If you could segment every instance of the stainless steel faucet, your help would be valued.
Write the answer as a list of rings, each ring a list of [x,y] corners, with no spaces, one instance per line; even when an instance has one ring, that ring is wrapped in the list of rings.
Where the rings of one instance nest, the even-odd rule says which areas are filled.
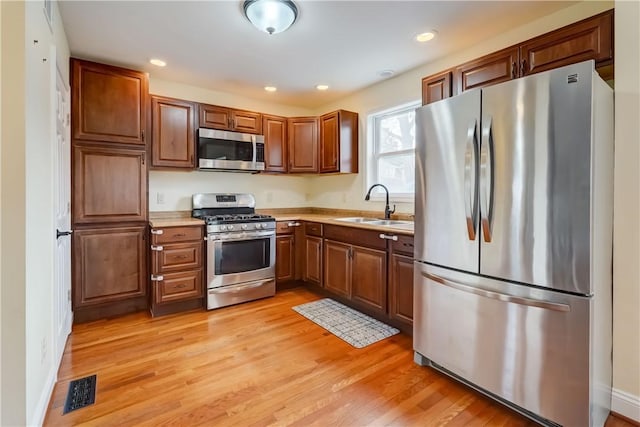
[[[373,184],[369,189],[365,197],[365,201],[369,201],[371,192],[374,187],[379,186],[383,188],[385,190],[386,194],[386,200],[384,218],[386,219],[390,219],[390,215],[395,212],[396,207],[395,203],[392,211],[390,208],[389,203],[389,192],[387,188],[387,187],[382,184]]]

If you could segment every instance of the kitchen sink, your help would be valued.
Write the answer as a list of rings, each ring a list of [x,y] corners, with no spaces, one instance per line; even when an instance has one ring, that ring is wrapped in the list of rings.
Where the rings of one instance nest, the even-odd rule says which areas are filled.
[[[360,217],[346,217],[344,218],[336,218],[336,220],[341,221],[357,223],[371,223],[377,221],[383,221],[381,220],[376,218]]]
[[[397,225],[413,225],[413,221],[393,220],[375,220],[373,221],[369,221],[368,223],[376,225],[394,226]]]

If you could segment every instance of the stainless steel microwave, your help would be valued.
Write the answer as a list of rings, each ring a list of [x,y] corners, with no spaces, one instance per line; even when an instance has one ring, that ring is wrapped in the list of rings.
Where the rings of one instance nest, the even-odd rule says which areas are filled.
[[[213,170],[230,171],[253,172],[263,171],[265,169],[264,154],[264,136],[251,134],[202,128],[198,128],[198,170]]]

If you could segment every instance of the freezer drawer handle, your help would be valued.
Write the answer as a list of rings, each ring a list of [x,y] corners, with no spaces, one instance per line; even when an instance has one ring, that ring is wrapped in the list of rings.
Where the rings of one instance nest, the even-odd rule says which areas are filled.
[[[469,240],[476,241],[477,205],[476,201],[477,197],[477,183],[476,179],[477,175],[477,144],[476,121],[474,120],[469,126],[467,136],[467,143],[465,151],[464,186],[464,198],[466,222],[466,227]]]
[[[491,223],[493,214],[492,208],[494,180],[493,179],[493,145],[492,122],[492,118],[483,120],[482,139],[480,154],[480,205],[481,222],[484,241],[488,243],[492,241]]]
[[[570,312],[570,306],[566,304],[550,302],[527,298],[504,294],[475,287],[475,286],[464,284],[443,277],[428,273],[422,271],[422,275],[427,278],[436,282],[454,289],[470,293],[484,297],[517,304],[542,308],[557,311],[566,312]]]

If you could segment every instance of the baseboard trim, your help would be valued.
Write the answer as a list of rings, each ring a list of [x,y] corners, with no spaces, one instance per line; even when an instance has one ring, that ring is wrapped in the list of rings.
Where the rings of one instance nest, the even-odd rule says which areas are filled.
[[[640,422],[640,397],[631,394],[614,388],[612,391],[612,404],[611,411],[639,424]]]
[[[31,421],[28,425],[33,426],[43,426],[44,421],[54,388],[56,382],[56,378],[57,366],[56,369],[52,369],[49,374],[44,387],[40,396]]]

